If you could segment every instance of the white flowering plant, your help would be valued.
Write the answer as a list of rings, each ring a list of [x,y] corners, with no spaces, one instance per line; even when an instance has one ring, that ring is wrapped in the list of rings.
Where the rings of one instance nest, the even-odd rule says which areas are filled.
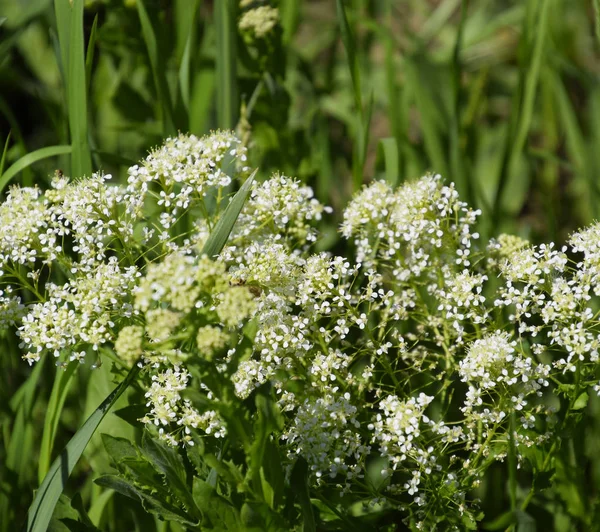
[[[476,231],[478,211],[471,209],[439,175],[429,175],[394,189],[380,180],[363,187],[344,210],[340,233],[348,243],[346,255],[315,251],[319,222],[332,211],[314,198],[310,188],[283,174],[250,185],[250,194],[220,254],[203,253],[234,181],[244,182],[250,174],[244,146],[229,132],[218,132],[202,138],[183,135],[170,139],[129,171],[126,185],[111,185],[109,176],[98,175],[74,181],[57,175],[48,190],[13,187],[0,207],[0,326],[18,337],[25,361],[33,364],[48,356],[70,372],[86,359],[113,364],[117,373],[133,368],[139,371],[131,398],[132,424],[143,436],[136,440],[105,435],[103,440],[114,470],[94,472],[97,484],[131,498],[131,504],[191,530],[476,530],[482,522],[493,530],[531,521],[528,508],[544,502],[543,488],[553,474],[558,480],[557,459],[574,428],[581,425],[590,392],[600,390],[598,369],[600,270],[600,226],[594,225],[572,235],[567,246],[533,245],[517,237],[501,235],[485,244]],[[506,472],[505,513],[486,515],[483,489],[499,469]]]

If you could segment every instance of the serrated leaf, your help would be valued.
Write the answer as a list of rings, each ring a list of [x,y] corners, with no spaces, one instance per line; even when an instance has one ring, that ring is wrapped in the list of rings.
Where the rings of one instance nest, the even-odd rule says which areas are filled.
[[[179,497],[181,501],[194,516],[199,517],[199,511],[195,504],[192,494],[188,488],[186,481],[186,470],[182,459],[176,450],[151,438],[146,431],[142,439],[142,450],[146,457],[155,469],[164,475],[166,483],[172,491]]]
[[[108,434],[101,434],[103,444],[107,452],[114,462],[117,463],[121,462],[126,459],[137,458],[138,454],[136,448],[126,439],[112,436]]]
[[[98,485],[113,490],[125,496],[137,501],[141,502],[145,509],[150,512],[155,514],[163,519],[177,522],[187,526],[197,527],[199,523],[193,520],[180,509],[145,492],[130,484],[125,480],[119,477],[112,475],[106,475],[93,481]]]
[[[195,476],[193,483],[193,493],[194,499],[204,515],[211,521],[214,530],[237,532],[244,529],[240,516],[236,508],[227,502],[224,498],[217,494],[213,487],[206,482]]]

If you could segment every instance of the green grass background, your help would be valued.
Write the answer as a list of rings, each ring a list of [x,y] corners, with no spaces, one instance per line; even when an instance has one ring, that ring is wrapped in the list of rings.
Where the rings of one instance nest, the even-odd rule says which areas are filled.
[[[0,0],[0,191],[13,184],[46,186],[57,168],[73,178],[101,170],[123,181],[128,168],[167,136],[186,131],[200,135],[217,128],[234,128],[249,143],[251,162],[262,178],[277,170],[313,185],[319,199],[335,208],[337,213],[324,227],[323,247],[344,252],[336,232],[342,207],[362,183],[381,178],[397,184],[434,170],[455,183],[464,200],[482,210],[482,236],[513,231],[536,242],[552,240],[562,244],[572,231],[598,218],[600,209],[600,18],[598,0],[285,0],[270,2],[280,10],[281,23],[266,40],[245,39],[236,29],[241,10],[235,0]],[[56,372],[50,360],[31,369],[22,361],[14,335],[0,339],[0,531],[12,530],[23,518],[38,482],[40,434]],[[530,511],[551,529],[572,531],[597,515],[600,429],[592,422],[584,432],[565,435],[564,451],[549,493]],[[69,492],[80,492],[92,521],[106,529],[167,529],[134,506],[99,491],[87,473],[108,467],[95,436]],[[112,376],[107,366],[93,372],[86,366],[64,392],[65,407],[56,429],[55,453],[112,388]],[[500,514],[506,502],[504,468],[494,467],[479,495],[489,516]],[[114,416],[107,416],[100,431],[134,437],[130,427]],[[599,405],[591,403],[592,420]]]

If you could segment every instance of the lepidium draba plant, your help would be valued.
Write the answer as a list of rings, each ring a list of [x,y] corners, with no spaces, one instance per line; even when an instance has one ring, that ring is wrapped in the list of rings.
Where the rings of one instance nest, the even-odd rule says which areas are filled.
[[[0,208],[2,283],[0,323],[17,331],[27,362],[51,355],[64,365],[90,356],[109,359],[124,367],[139,364],[143,414],[134,424],[145,427],[141,445],[107,435],[104,442],[116,469],[96,481],[140,502],[147,511],[198,530],[383,529],[403,525],[412,530],[474,530],[485,517],[478,501],[493,463],[503,462],[508,474],[505,527],[521,518],[537,495],[536,479],[549,475],[566,429],[580,420],[590,389],[599,390],[597,298],[600,293],[600,228],[593,226],[571,236],[569,247],[537,246],[507,234],[482,244],[475,229],[478,216],[440,176],[429,175],[395,189],[376,181],[358,192],[344,211],[341,231],[349,252],[343,256],[312,252],[319,220],[330,212],[299,181],[279,174],[255,184],[223,251],[217,258],[200,253],[218,215],[234,168],[242,181],[248,174],[244,149],[232,135],[220,132],[204,138],[182,136],[168,141],[139,165],[130,169],[127,186],[110,186],[105,175],[77,181],[56,177],[49,191],[13,188]]]

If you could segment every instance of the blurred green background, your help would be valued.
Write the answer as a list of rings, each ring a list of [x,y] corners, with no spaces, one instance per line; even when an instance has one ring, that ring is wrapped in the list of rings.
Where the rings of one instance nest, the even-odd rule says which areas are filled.
[[[324,247],[341,247],[336,232],[343,206],[362,183],[381,177],[398,184],[432,170],[455,183],[464,200],[482,210],[481,233],[515,232],[536,242],[552,240],[562,244],[572,231],[598,218],[600,209],[600,24],[598,0],[323,0],[239,1],[231,0],[101,0],[71,3],[67,0],[0,0],[0,177],[0,190],[13,183],[45,186],[57,170],[74,177],[100,170],[124,181],[127,169],[166,137],[180,132],[201,135],[215,128],[234,128],[250,149],[251,162],[264,177],[277,170],[313,185],[318,198],[337,210],[325,231]],[[36,484],[36,428],[43,416],[56,370],[48,363],[35,374],[21,361],[16,339],[9,336],[2,339],[0,402],[1,443],[0,530],[8,530],[23,517]],[[112,387],[110,371],[104,369],[89,376],[83,371],[67,398],[56,447],[60,447]],[[100,513],[107,503],[86,478],[85,471],[104,465],[93,444],[79,473],[84,497]],[[582,477],[579,491],[567,488],[555,514],[591,511],[584,495],[587,480]],[[263,19],[257,27],[239,23],[258,6],[278,7],[278,19]],[[586,447],[568,464],[580,469],[596,447],[587,446],[593,430],[577,442]],[[115,418],[104,432],[129,430]],[[565,486],[575,481],[564,470]],[[131,523],[143,526],[134,511]]]

